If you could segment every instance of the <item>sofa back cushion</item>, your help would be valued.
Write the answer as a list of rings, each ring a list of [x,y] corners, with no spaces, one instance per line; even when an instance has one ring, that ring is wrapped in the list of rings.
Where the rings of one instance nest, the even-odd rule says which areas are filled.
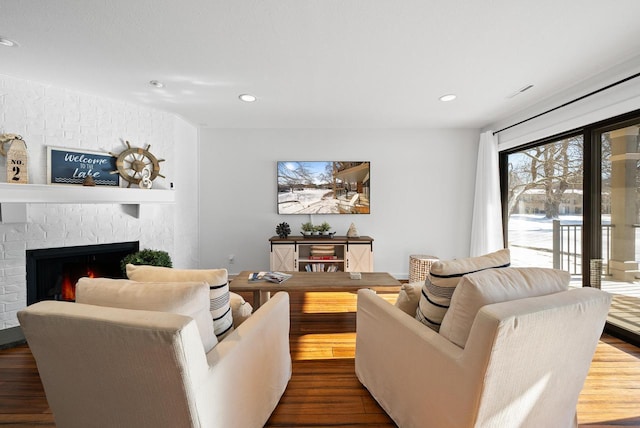
[[[477,313],[485,305],[518,299],[547,295],[567,290],[570,279],[569,273],[561,270],[542,268],[506,268],[504,269],[493,269],[469,274],[464,276],[457,286],[452,298],[450,307],[446,313],[439,331],[441,335],[457,345],[464,348]]]
[[[454,290],[462,277],[467,274],[493,268],[502,268],[510,266],[510,253],[508,248],[481,256],[447,261],[438,260],[432,264],[422,289],[419,304],[415,315],[416,319],[438,332],[444,316],[449,307]]]
[[[76,302],[86,304],[106,307],[174,313],[191,317],[196,321],[205,352],[209,352],[218,342],[214,332],[209,311],[209,290],[207,284],[203,282],[164,282],[144,283],[121,279],[97,278],[81,278],[76,285]]]
[[[128,278],[135,281],[144,282],[169,281],[183,282],[186,281],[201,281],[206,282],[209,286],[210,312],[214,330],[218,340],[222,340],[226,335],[233,331],[233,317],[230,305],[230,298],[228,280],[228,273],[226,269],[178,269],[145,265],[139,265],[127,264],[126,269]]]

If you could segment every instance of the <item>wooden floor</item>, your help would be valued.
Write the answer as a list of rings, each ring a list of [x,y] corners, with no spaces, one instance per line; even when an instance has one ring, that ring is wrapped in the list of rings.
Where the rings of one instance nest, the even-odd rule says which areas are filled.
[[[303,294],[291,294],[291,350],[293,361],[293,376],[283,397],[266,426],[271,427],[319,427],[324,426],[395,427],[393,423],[361,385],[354,374],[355,314],[356,296],[352,293],[307,293]],[[640,427],[640,349],[605,335],[599,344],[578,405],[578,418],[582,427]],[[51,427],[55,426],[43,392],[34,361],[27,346],[22,346],[0,351],[0,427]],[[395,294],[382,294],[388,301],[395,301]]]

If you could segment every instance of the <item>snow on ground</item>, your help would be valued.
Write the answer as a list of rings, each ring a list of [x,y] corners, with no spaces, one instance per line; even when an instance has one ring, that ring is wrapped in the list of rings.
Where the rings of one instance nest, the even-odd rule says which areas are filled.
[[[278,193],[278,214],[335,214],[339,213],[338,208],[338,200],[332,198],[333,193],[325,189],[306,189],[302,190],[294,190],[290,192],[284,192]]]
[[[509,244],[524,247],[546,249],[551,251],[553,247],[553,219],[548,219],[541,215],[513,215],[509,216],[508,231]],[[559,220],[562,225],[582,225],[582,216],[574,216],[560,216]]]
[[[508,233],[509,245],[511,253],[512,265],[519,266],[553,267],[553,220],[539,215],[513,215],[509,216]],[[566,253],[562,257],[562,268],[574,272],[581,272],[581,228],[577,228],[575,237],[573,230],[569,237],[563,236],[563,251],[577,252],[577,258],[567,258]],[[583,218],[579,215],[564,215],[559,217],[561,225],[582,225]],[[610,224],[610,215],[603,215],[602,224]],[[640,242],[636,237],[636,249],[640,251]],[[602,255],[606,254],[605,248]]]

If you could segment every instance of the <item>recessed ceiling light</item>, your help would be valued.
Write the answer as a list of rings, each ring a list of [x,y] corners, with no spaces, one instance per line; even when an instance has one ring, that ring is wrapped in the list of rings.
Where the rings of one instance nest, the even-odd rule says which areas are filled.
[[[165,85],[161,82],[157,80],[152,80],[148,83],[152,86],[156,88],[164,88]]]
[[[455,100],[458,97],[454,94],[447,94],[442,96],[438,99],[441,101],[446,102]]]
[[[239,99],[245,102],[254,102],[258,99],[253,95],[249,94],[241,94],[240,96],[239,94]]]
[[[0,36],[0,45],[11,47],[18,46],[18,44],[14,41]]]

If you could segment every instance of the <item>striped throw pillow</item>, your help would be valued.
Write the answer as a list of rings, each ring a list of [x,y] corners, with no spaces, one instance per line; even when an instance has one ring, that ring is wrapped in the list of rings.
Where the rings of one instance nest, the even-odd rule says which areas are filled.
[[[233,322],[232,312],[230,304],[229,284],[225,277],[224,282],[220,281],[216,284],[209,284],[210,288],[210,310],[213,321],[214,329],[218,341],[222,340],[227,335],[234,329]]]
[[[466,274],[494,268],[502,268],[510,266],[510,254],[509,249],[503,249],[486,255],[448,261],[437,261],[432,264],[422,289],[420,299],[415,318],[432,329],[438,332],[446,311],[449,307],[453,293],[460,279]]]

